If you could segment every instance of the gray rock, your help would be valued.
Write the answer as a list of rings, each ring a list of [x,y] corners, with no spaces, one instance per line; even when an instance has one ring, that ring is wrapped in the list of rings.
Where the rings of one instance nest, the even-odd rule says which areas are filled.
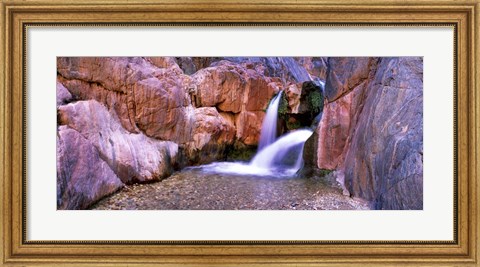
[[[374,202],[377,209],[423,209],[423,58],[415,57],[404,57],[400,58],[381,58],[374,78],[369,85],[365,105],[358,119],[344,163],[345,185],[352,194]]]

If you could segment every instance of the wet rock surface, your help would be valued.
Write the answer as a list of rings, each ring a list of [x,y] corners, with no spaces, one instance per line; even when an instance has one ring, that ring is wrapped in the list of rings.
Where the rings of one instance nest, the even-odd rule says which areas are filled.
[[[247,176],[206,173],[198,168],[188,168],[181,172],[177,172],[170,177],[160,182],[148,184],[127,186],[114,195],[104,198],[91,208],[98,210],[227,210],[357,210],[369,209],[369,202],[358,198],[351,198],[342,194],[342,190],[332,176],[323,177],[315,176],[308,178],[284,178]]]

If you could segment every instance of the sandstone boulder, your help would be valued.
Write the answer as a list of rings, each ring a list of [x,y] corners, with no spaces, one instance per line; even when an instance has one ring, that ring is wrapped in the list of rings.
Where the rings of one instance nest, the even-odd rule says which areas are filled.
[[[86,208],[104,196],[114,192],[124,185],[122,182],[102,158],[95,147],[77,131],[66,126],[60,126],[57,135],[57,209],[84,209]]]
[[[100,156],[110,167],[123,183],[142,182],[157,180],[167,176],[173,172],[178,146],[174,142],[161,141],[150,138],[142,134],[133,134],[123,129],[117,119],[116,114],[108,111],[103,105],[96,101],[92,100],[88,101],[80,101],[59,107],[59,123],[77,131],[93,145],[97,149]]]
[[[192,133],[192,140],[187,145],[188,156],[190,161],[196,163],[209,163],[217,159],[222,158],[227,146],[232,145],[235,139],[235,126],[228,114],[222,115],[213,107],[203,107],[194,110],[194,125]]]
[[[235,124],[236,126],[236,136],[239,141],[246,145],[258,145],[260,137],[260,135],[263,119],[265,116],[265,112],[261,111],[245,111],[236,116]]]
[[[245,69],[241,68],[237,64],[233,64],[223,60],[222,64],[215,67],[211,67],[198,71],[193,77],[196,87],[196,96],[198,99],[199,107],[217,107],[219,111],[237,113],[241,112],[242,105],[247,84],[247,80],[245,76]]]
[[[134,105],[133,110],[135,117],[136,126],[144,133],[148,136],[163,140],[169,140],[181,143],[188,141],[191,135],[192,122],[186,109],[190,103],[183,84],[179,83],[177,79],[168,76],[161,79],[155,78],[151,78],[139,81],[133,85],[133,91]]]

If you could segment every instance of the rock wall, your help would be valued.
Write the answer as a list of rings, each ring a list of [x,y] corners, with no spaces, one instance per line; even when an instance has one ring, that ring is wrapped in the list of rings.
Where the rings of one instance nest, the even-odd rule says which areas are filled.
[[[252,148],[258,144],[261,126],[269,102],[280,90],[284,90],[279,124],[281,133],[300,127],[315,127],[315,134],[307,143],[304,156],[308,166],[323,169],[333,169],[351,195],[369,199],[377,209],[422,209],[423,143],[422,97],[423,93],[423,58],[367,58],[277,57],[266,58],[224,57],[201,58],[189,57],[58,57],[57,62],[57,106],[58,114],[57,149],[57,208],[62,209],[84,209],[99,199],[130,183],[156,181],[187,165],[202,164],[224,159],[233,148]],[[316,116],[323,108],[323,116]]]
[[[338,179],[342,181],[351,194],[371,201],[375,209],[423,209],[423,59],[416,57],[403,57],[401,58],[329,58],[325,94],[327,99],[322,120],[317,129],[318,134],[317,167],[338,170]]]
[[[173,171],[187,165],[207,163],[223,158],[231,147],[247,147],[257,145],[265,110],[271,98],[288,84],[310,78],[307,70],[293,58],[220,58],[126,57],[58,57],[57,62],[57,87],[58,135],[57,159],[58,163],[58,208],[63,209],[85,208],[103,196],[112,193],[124,184],[154,181],[170,175]],[[69,150],[75,150],[73,154],[82,153],[77,162],[70,162],[70,156],[63,152]],[[99,163],[92,164],[91,159],[99,159]],[[93,177],[100,177],[98,181],[92,182]],[[87,188],[90,183],[94,188]],[[91,164],[94,168],[88,169]]]

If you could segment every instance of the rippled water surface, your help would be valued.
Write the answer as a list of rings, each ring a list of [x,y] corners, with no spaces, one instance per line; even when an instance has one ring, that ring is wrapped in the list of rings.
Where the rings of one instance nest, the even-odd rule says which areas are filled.
[[[92,209],[158,210],[290,210],[294,209],[305,210],[332,210],[355,209],[368,209],[368,204],[365,200],[351,198],[342,194],[342,191],[334,179],[327,177],[313,177],[309,178],[293,177],[243,175],[224,173],[216,173],[214,167],[220,167],[216,165],[203,167],[188,168],[176,173],[164,180],[156,183],[126,186],[118,192],[103,199],[93,206]]]

